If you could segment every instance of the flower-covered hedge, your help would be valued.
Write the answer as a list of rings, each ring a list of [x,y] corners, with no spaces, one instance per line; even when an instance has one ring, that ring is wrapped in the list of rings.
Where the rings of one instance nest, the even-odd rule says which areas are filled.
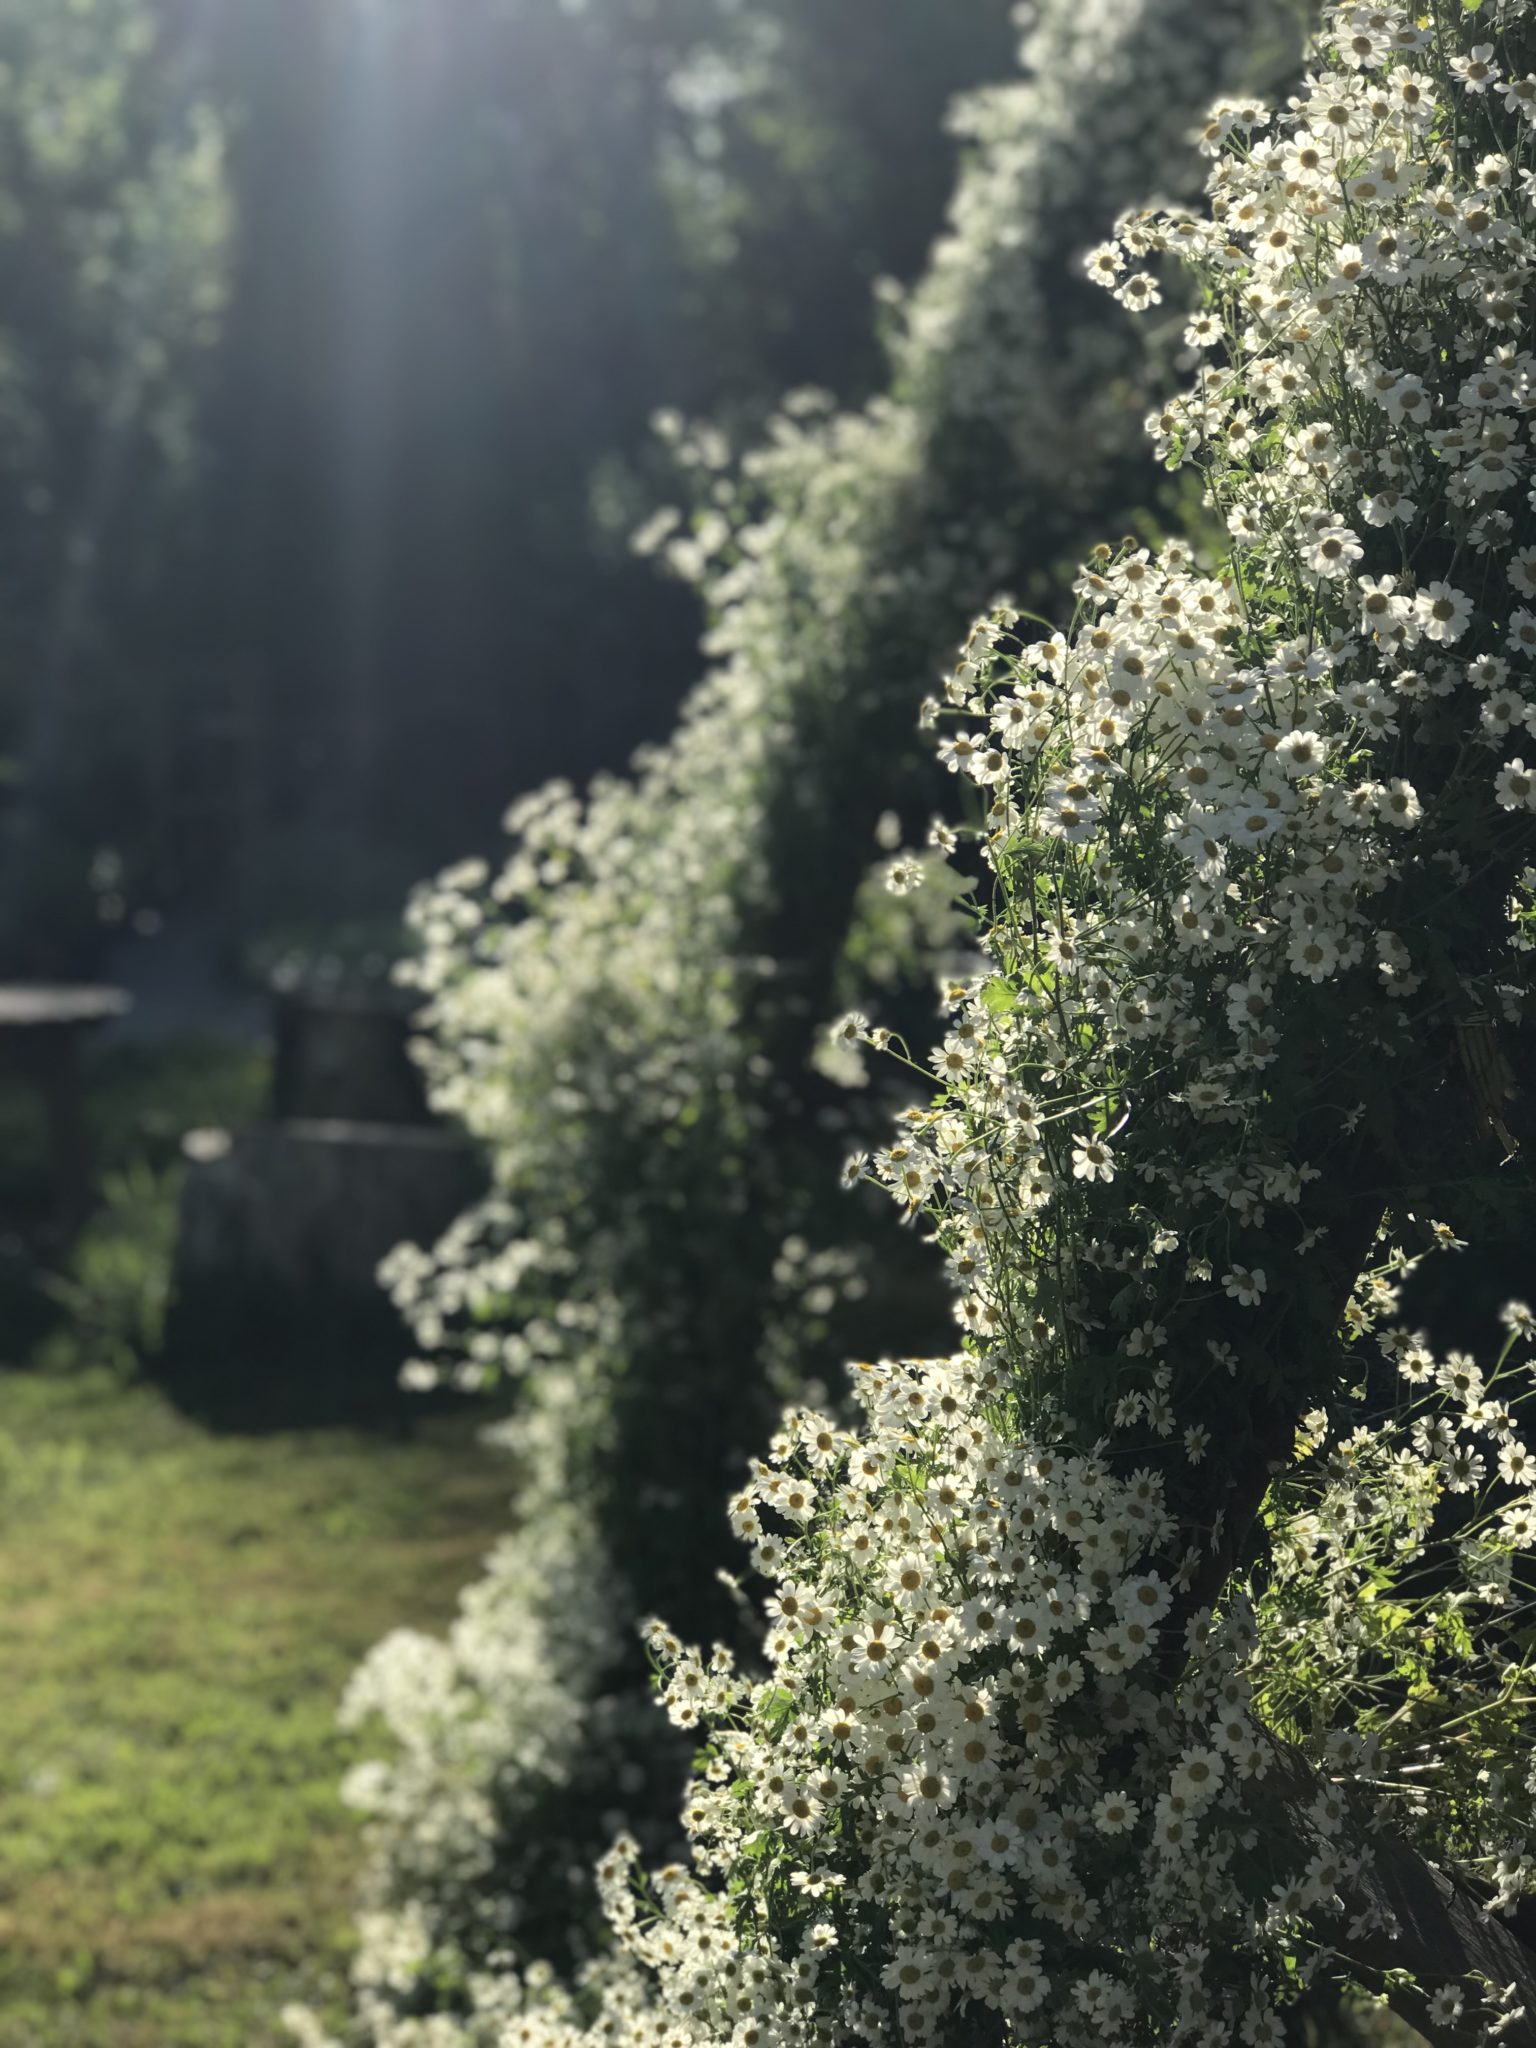
[[[894,1235],[875,1289],[859,1243],[880,1237],[836,1186],[859,1106],[813,1071],[853,911],[886,821],[920,839],[936,779],[915,707],[977,606],[1075,545],[1105,503],[1134,501],[1153,487],[1128,406],[1140,358],[1081,274],[1081,257],[1117,204],[1188,173],[1189,134],[1220,77],[1251,60],[1256,5],[1103,0],[1044,8],[1025,38],[1026,80],[973,97],[959,116],[974,145],[945,242],[898,324],[892,397],[849,417],[797,400],[764,448],[733,471],[702,436],[685,444],[706,475],[706,510],[670,552],[710,601],[714,665],[672,742],[583,799],[557,787],[515,808],[513,856],[498,875],[468,863],[421,892],[414,908],[433,1098],[490,1145],[497,1191],[432,1251],[401,1250],[388,1275],[421,1345],[420,1378],[515,1379],[518,1524],[491,1559],[446,1643],[404,1633],[382,1643],[352,1686],[349,1713],[383,1715],[397,1747],[349,1783],[379,1845],[359,1977],[369,2025],[384,2039],[396,2014],[470,2003],[470,1978],[507,1940],[580,1949],[583,1846],[675,1806],[632,1636],[635,1616],[659,1608],[698,1633],[730,1628],[735,1609],[709,1567],[728,1562],[714,1508],[771,1422],[775,1365],[803,1384],[833,1370],[854,1313],[876,1341],[942,1340],[950,1317],[937,1265],[927,1277]]]
[[[1536,1954],[1502,1924],[1536,1877],[1530,1613],[1536,1494],[1525,1440],[1532,1311],[1508,1301],[1484,1367],[1403,1320],[1404,1288],[1520,1138],[1511,1062],[1529,1001],[1536,810],[1536,544],[1530,447],[1536,20],[1528,0],[1438,1],[1426,18],[1355,5],[1331,13],[1303,88],[1281,113],[1229,101],[1211,119],[1208,210],[1130,215],[1089,266],[1130,307],[1157,303],[1156,257],[1177,254],[1197,283],[1195,381],[1149,423],[1169,459],[1196,472],[1225,539],[1207,560],[1182,543],[1101,551],[1082,569],[1071,628],[1040,638],[1011,610],[980,625],[932,718],[964,801],[944,841],[983,965],[951,984],[934,1097],[857,1167],[929,1227],[957,1283],[966,1338],[957,1356],[855,1368],[856,1421],[796,1405],[728,1511],[768,1589],[756,1675],[653,1622],[646,1630],[670,1721],[699,1747],[683,1859],[647,1875],[627,1840],[599,1868],[615,1948],[569,1987],[492,1962],[469,1984],[463,2021],[385,2024],[392,2042],[823,2044],[842,2042],[1278,2042],[1287,2008],[1311,1985],[1385,1993],[1438,2036],[1536,2039]],[[856,1018],[850,1034],[901,1054],[902,1042]]]

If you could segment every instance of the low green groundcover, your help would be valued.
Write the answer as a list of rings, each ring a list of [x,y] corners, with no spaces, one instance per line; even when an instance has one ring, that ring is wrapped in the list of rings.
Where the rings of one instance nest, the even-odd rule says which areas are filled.
[[[253,1437],[213,1437],[177,1414],[158,1392],[97,1373],[63,1376],[0,1372],[0,1846],[0,2048],[265,2048],[279,2038],[274,2015],[295,1996],[333,2007],[345,1972],[358,1851],[355,1820],[339,1805],[337,1782],[359,1748],[334,1728],[336,1695],[362,1651],[391,1626],[445,1624],[457,1592],[504,1523],[511,1478],[505,1457],[473,1450],[468,1417],[428,1419],[408,1442],[334,1429]]]

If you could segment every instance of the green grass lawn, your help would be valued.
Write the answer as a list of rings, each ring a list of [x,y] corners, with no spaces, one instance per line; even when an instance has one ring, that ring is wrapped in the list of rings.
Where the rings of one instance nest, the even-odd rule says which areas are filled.
[[[398,1623],[441,1628],[483,1551],[506,1522],[507,1460],[476,1445],[468,1418],[421,1420],[410,1442],[333,1429],[255,1437],[212,1436],[179,1416],[156,1391],[98,1374],[47,1374],[0,1373],[0,2048],[262,2048],[281,2039],[275,2014],[294,1997],[333,2006],[344,1977],[360,1842],[336,1789],[346,1765],[367,1747],[336,1732],[335,1704],[351,1666],[372,1641]]]

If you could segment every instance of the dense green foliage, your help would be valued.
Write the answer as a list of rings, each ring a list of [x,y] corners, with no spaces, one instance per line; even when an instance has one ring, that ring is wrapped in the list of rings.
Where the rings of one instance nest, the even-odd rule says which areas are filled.
[[[1531,1772],[1532,1310],[1494,1269],[1483,1364],[1402,1318],[1417,1271],[1516,1151],[1513,1069],[1529,1007],[1536,770],[1528,768],[1536,583],[1527,443],[1536,43],[1526,0],[1467,11],[1447,3],[1422,22],[1392,10],[1334,9],[1286,108],[1229,97],[1209,116],[1207,208],[1130,212],[1085,264],[1132,311],[1161,303],[1167,254],[1193,276],[1186,386],[1147,419],[1158,455],[1199,477],[1202,545],[1100,547],[1081,568],[1061,633],[1005,605],[977,626],[927,718],[960,794],[934,836],[973,928],[973,956],[946,986],[944,1042],[912,1067],[938,1087],[852,1175],[881,1182],[947,1255],[966,1346],[954,1356],[856,1368],[857,1415],[794,1405],[728,1510],[769,1590],[746,1659],[645,1626],[672,1725],[702,1745],[683,1809],[689,1853],[652,1872],[627,1837],[597,1867],[614,1950],[565,1985],[503,1952],[456,1970],[453,1885],[478,1882],[488,1924],[519,1930],[512,1861],[475,1866],[497,1782],[473,1769],[516,1729],[530,1777],[559,1766],[560,1681],[617,1604],[589,1516],[534,1551],[510,1545],[469,1597],[447,1653],[403,1639],[379,1652],[358,1688],[410,1744],[403,1768],[369,1775],[399,1887],[358,1964],[363,2029],[380,2042],[655,2043],[1278,2042],[1300,1989],[1378,1993],[1432,2026],[1531,2039],[1536,1955],[1499,1926],[1536,1883],[1536,1777]],[[588,1404],[641,1296],[624,1258],[664,1268],[666,1131],[679,1124],[727,1170],[748,1148],[700,1082],[731,1074],[732,1026],[774,1010],[774,973],[732,951],[755,902],[707,859],[709,799],[741,836],[792,716],[758,742],[744,779],[689,782],[722,687],[637,785],[523,807],[521,849],[500,878],[456,872],[420,903],[440,1097],[500,1140],[505,1194],[431,1264],[397,1262],[425,1346],[522,1371],[546,1407],[563,1356]],[[653,1119],[655,1211],[574,1199],[543,1218],[529,1160],[632,1140]],[[629,1002],[560,1010],[595,934],[642,979],[675,1038]],[[547,1274],[573,1312],[498,1338],[497,1316]],[[504,1029],[526,1001],[556,1020],[562,1059],[539,1086],[531,1033]],[[617,1402],[665,1411],[678,1389],[658,1371],[615,1374]],[[1047,74],[1071,105],[1105,79],[1104,50]],[[771,525],[742,543],[737,609],[778,542]],[[855,1014],[836,1036],[904,1054],[899,1038]],[[677,1364],[695,1294],[678,1284],[668,1363]],[[826,718],[799,763],[838,772]],[[701,1373],[683,1393],[701,1419],[718,1387]],[[660,794],[684,824],[641,829]],[[610,1482],[653,1476],[641,1451]],[[923,887],[908,854],[889,880]]]

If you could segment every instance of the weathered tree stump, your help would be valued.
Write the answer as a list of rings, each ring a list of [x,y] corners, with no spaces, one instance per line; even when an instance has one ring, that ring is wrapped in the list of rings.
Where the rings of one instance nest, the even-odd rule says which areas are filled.
[[[325,993],[305,990],[278,994],[274,1007],[275,1051],[272,1115],[279,1120],[338,1118],[385,1125],[422,1125],[430,1121],[421,1075],[408,1053],[413,1004],[386,991]]]
[[[295,1420],[366,1419],[401,1412],[397,1375],[407,1351],[407,1334],[375,1278],[379,1262],[401,1239],[432,1240],[482,1187],[478,1154],[459,1136],[435,1128],[330,1120],[290,1120],[237,1133],[220,1153],[188,1161],[166,1341],[159,1372],[183,1406],[210,1419],[248,1426]]]

